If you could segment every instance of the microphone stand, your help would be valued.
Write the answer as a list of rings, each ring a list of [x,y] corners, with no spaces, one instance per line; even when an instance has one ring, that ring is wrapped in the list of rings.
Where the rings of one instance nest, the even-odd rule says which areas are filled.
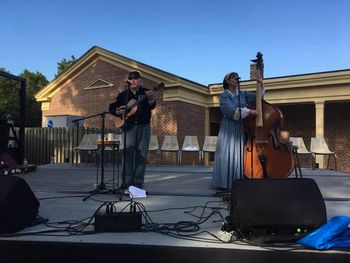
[[[104,143],[105,135],[104,137],[105,123],[105,114],[109,112],[103,112],[101,115],[101,129],[100,136],[102,141],[101,144],[101,181],[99,185],[98,190],[106,190],[106,187],[104,181],[104,149],[105,151]]]
[[[104,180],[104,147],[105,119],[105,115],[110,112],[108,112],[108,111],[100,113],[81,118],[73,120],[72,122],[78,123],[77,126],[79,125],[79,121],[91,118],[98,116],[100,116],[101,120],[100,124],[101,130],[100,128],[101,146],[101,179],[95,190],[92,191],[87,197],[83,198],[83,201],[85,201],[93,195],[99,193],[104,193],[106,192],[101,192],[101,190],[106,190],[106,186]],[[98,172],[97,174],[97,184],[98,182]],[[77,128],[77,132],[78,134],[78,130]]]
[[[126,80],[125,91],[124,104],[125,110],[123,115],[124,125],[123,129],[124,135],[123,141],[124,145],[123,160],[123,168],[122,179],[122,183],[120,188],[123,190],[127,189],[128,186],[126,184],[126,153],[127,149],[126,142],[126,138],[127,134],[126,130],[127,110],[128,101],[130,89],[129,87],[130,83],[127,81]]]

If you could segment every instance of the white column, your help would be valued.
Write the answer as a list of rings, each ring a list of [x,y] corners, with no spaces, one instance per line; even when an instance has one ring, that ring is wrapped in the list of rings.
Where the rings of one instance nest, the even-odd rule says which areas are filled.
[[[315,125],[315,134],[317,138],[324,137],[324,108],[325,102],[323,101],[315,101]],[[319,154],[316,158],[316,163],[319,163],[319,167],[322,168],[324,168],[324,157],[320,155]]]
[[[209,108],[207,107],[205,107],[205,135],[209,135],[210,124],[209,115]]]

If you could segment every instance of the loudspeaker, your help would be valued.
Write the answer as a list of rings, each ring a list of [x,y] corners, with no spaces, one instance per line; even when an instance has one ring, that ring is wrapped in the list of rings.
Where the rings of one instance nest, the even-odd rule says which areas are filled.
[[[311,179],[299,179],[245,179],[235,181],[232,188],[230,217],[231,216],[232,225],[238,232],[242,236],[248,239],[253,239],[257,242],[263,243],[279,241],[291,241],[300,238],[309,232],[319,227],[325,223],[327,219],[325,204],[321,193],[315,181]]]
[[[0,233],[13,233],[19,231],[28,226],[32,223],[38,213],[39,203],[32,191],[24,179],[16,176],[0,176]]]
[[[1,164],[2,162],[5,167],[3,168],[15,168],[17,165],[17,163],[15,159],[11,153],[7,152],[4,152],[0,154],[0,158]]]
[[[0,154],[4,152],[7,147],[9,139],[9,125],[8,125],[6,120],[2,120],[1,118],[0,123]]]

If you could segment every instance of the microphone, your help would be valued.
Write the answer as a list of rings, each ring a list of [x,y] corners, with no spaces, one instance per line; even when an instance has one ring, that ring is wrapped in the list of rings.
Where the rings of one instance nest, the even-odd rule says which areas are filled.
[[[240,93],[240,77],[238,76],[234,79],[236,79],[237,85],[238,93]]]
[[[125,89],[127,89],[131,84],[130,80],[126,79],[125,82]]]

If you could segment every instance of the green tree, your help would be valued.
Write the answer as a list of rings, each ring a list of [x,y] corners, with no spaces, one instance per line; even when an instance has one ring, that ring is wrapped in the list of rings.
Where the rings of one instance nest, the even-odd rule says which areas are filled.
[[[61,74],[77,60],[72,54],[71,56],[71,60],[66,60],[68,59],[64,58],[59,62],[57,64],[57,74],[55,75],[55,79],[56,78]]]
[[[9,114],[14,121],[17,126],[19,122],[19,83],[16,81],[0,76],[0,119],[6,118]],[[0,70],[9,73],[11,73],[1,66]]]
[[[19,76],[26,79],[26,127],[36,127],[41,126],[41,120],[42,116],[41,109],[41,104],[35,100],[35,94],[41,89],[49,83],[46,77],[41,73],[37,71],[35,73],[28,71],[26,68]]]
[[[38,71],[34,73],[27,70],[24,70],[20,75],[20,77],[25,78],[27,82],[26,89],[26,121],[25,125],[28,127],[32,127],[41,126],[41,112],[40,103],[36,102],[34,95],[43,87],[49,83],[45,76]],[[15,126],[19,126],[20,103],[19,94],[20,86],[19,82],[2,77],[0,77],[0,118],[2,118],[9,114],[14,122]],[[10,73],[4,68],[0,68],[0,70]]]

